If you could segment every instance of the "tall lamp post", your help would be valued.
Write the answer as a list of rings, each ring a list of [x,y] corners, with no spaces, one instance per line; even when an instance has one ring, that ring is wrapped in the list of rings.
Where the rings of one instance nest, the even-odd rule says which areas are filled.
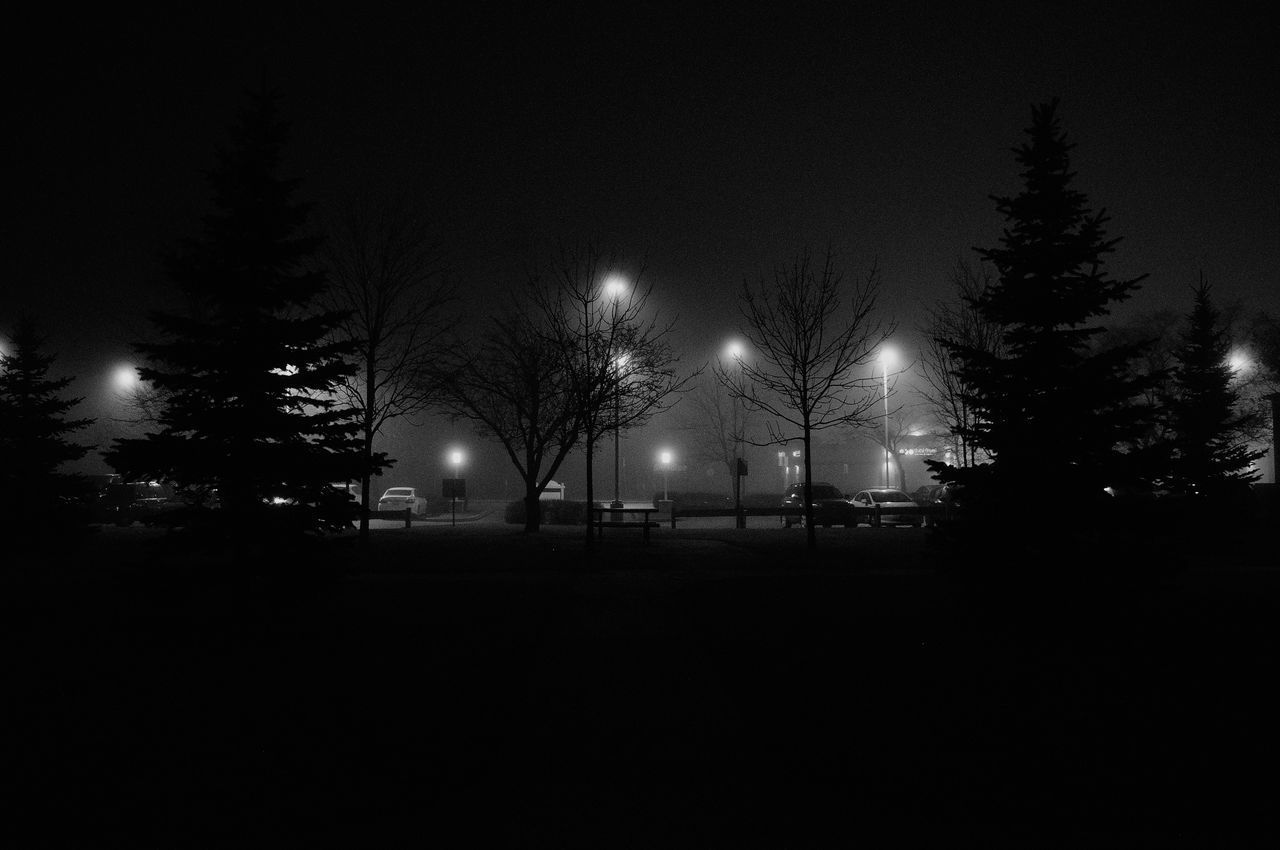
[[[742,476],[741,469],[743,463],[742,452],[742,425],[739,416],[739,398],[735,396],[732,400],[733,408],[731,414],[731,427],[733,431],[734,451],[733,471],[735,510],[735,528],[745,528],[745,518],[742,514],[741,501]],[[743,345],[735,340],[729,343],[727,348],[728,354],[732,361],[737,379],[741,382]]]
[[[615,493],[611,508],[620,509],[625,506],[620,498],[620,400],[623,377],[623,369],[627,364],[629,356],[621,353],[614,361],[616,372],[616,383],[614,388],[615,440]]]
[[[663,498],[664,502],[669,500],[668,489],[668,475],[673,458],[672,451],[665,450],[660,453],[660,463],[662,467],[664,484]]]
[[[460,467],[463,460],[463,453],[459,450],[454,449],[450,454],[450,460],[454,469],[454,474],[451,489],[451,526],[456,527],[456,508],[457,492],[459,484],[460,472]]]
[[[884,413],[884,467],[885,471],[884,484],[886,489],[890,487],[890,455],[889,422],[888,385],[887,375],[893,356],[892,350],[885,346],[880,353],[880,359],[882,367],[883,381]]]
[[[622,369],[626,364],[628,357],[623,353],[614,359],[617,380],[614,389],[615,439],[615,492],[611,507],[620,510],[623,506],[620,496],[620,397]],[[626,281],[620,276],[615,274],[610,276],[604,283],[604,292],[611,300],[615,318],[619,302],[625,294],[627,289]]]

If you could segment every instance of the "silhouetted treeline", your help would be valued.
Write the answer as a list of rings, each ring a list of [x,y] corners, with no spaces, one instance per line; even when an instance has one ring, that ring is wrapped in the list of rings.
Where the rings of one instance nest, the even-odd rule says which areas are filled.
[[[642,273],[619,278],[623,265],[591,245],[533,260],[515,298],[467,321],[449,311],[456,291],[421,201],[367,197],[331,209],[319,227],[308,227],[310,208],[294,200],[299,183],[278,173],[288,132],[273,94],[251,95],[209,175],[214,198],[201,233],[165,258],[169,278],[185,299],[186,310],[150,314],[154,336],[135,345],[145,359],[139,401],[151,430],[140,438],[120,439],[104,456],[125,479],[167,481],[193,506],[178,522],[200,516],[238,534],[269,525],[294,533],[346,529],[358,512],[341,483],[360,480],[366,520],[371,475],[393,462],[374,443],[385,421],[433,409],[468,418],[479,433],[501,444],[524,483],[524,526],[539,529],[542,491],[572,450],[587,453],[586,499],[596,502],[592,460],[603,437],[637,426],[676,403],[697,369],[684,370]],[[1022,186],[1017,195],[992,197],[1005,228],[997,246],[975,249],[981,263],[956,267],[957,300],[931,309],[922,367],[927,405],[956,450],[956,464],[928,463],[938,479],[962,485],[979,516],[984,501],[1019,527],[1034,528],[1037,505],[1007,496],[1043,482],[1068,503],[1087,506],[1118,492],[1217,494],[1257,479],[1258,441],[1269,433],[1264,394],[1278,390],[1280,331],[1269,316],[1255,320],[1247,381],[1229,361],[1232,339],[1206,284],[1197,287],[1176,339],[1159,344],[1140,333],[1107,334],[1105,321],[1115,305],[1136,295],[1143,279],[1114,280],[1105,266],[1119,241],[1106,233],[1107,216],[1076,188],[1069,144],[1053,101],[1033,108],[1026,141],[1015,150]],[[876,313],[877,272],[849,289],[831,255],[817,261],[806,250],[740,294],[742,348],[714,371],[733,408],[730,426],[718,401],[703,412],[720,460],[733,461],[741,444],[803,440],[806,477],[814,462],[813,431],[870,422],[883,400],[888,424],[888,376],[877,382],[874,358],[894,323]],[[58,468],[88,451],[67,438],[88,423],[65,415],[76,402],[58,398],[69,380],[49,380],[38,334],[21,327],[0,373],[6,519],[39,517],[66,486]],[[737,408],[756,416],[749,435]],[[897,434],[912,427],[900,413]]]
[[[1087,510],[1106,501],[1109,493],[1166,491],[1201,493],[1257,479],[1250,465],[1264,453],[1249,448],[1243,434],[1254,417],[1240,414],[1227,358],[1229,345],[1204,285],[1199,288],[1171,364],[1142,368],[1153,341],[1138,339],[1104,341],[1104,320],[1114,305],[1133,296],[1144,277],[1116,281],[1106,273],[1106,260],[1120,240],[1107,236],[1105,212],[1092,210],[1085,195],[1075,188],[1068,140],[1058,121],[1056,101],[1034,108],[1027,141],[1016,150],[1024,188],[1017,196],[993,198],[1004,221],[1004,234],[997,247],[975,250],[994,275],[981,284],[961,287],[961,309],[943,313],[934,325],[933,386],[939,401],[952,404],[947,417],[968,451],[982,450],[990,461],[966,466],[927,462],[939,479],[965,486],[971,508],[1009,519],[1013,528],[1036,528],[1044,507],[1039,501],[1008,498],[1034,483],[1050,488],[1055,500]]]
[[[204,219],[203,233],[167,258],[168,276],[186,298],[186,311],[151,313],[155,337],[134,346],[146,359],[140,378],[162,394],[153,431],[137,439],[118,439],[105,457],[110,465],[129,480],[167,480],[203,507],[215,501],[221,510],[200,517],[239,539],[264,531],[336,530],[348,524],[355,514],[345,492],[331,485],[362,478],[369,467],[380,468],[386,460],[362,453],[355,412],[333,396],[337,386],[354,372],[355,343],[334,336],[345,314],[325,307],[326,275],[309,262],[321,243],[303,231],[310,210],[293,199],[298,183],[278,174],[288,131],[274,95],[264,92],[250,97],[208,177],[213,189],[213,209]]]
[[[93,423],[93,419],[72,419],[67,416],[83,399],[66,399],[61,396],[71,382],[70,377],[54,378],[48,374],[56,358],[44,352],[45,339],[32,319],[20,321],[10,336],[11,352],[0,351],[0,528],[12,529],[14,537],[6,533],[6,546],[21,546],[24,538],[30,543],[35,533],[84,523],[89,517],[75,506],[84,493],[85,482],[78,476],[61,471],[61,466],[84,456],[91,448],[72,441],[73,435]]]

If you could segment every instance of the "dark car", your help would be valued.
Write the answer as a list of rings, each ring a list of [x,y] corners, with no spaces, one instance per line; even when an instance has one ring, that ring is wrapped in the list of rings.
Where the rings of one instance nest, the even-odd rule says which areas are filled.
[[[952,482],[935,486],[928,502],[917,501],[916,503],[936,509],[925,515],[924,524],[932,527],[941,521],[954,518],[962,506],[964,486],[956,483]]]
[[[94,512],[98,521],[126,526],[138,521],[144,522],[182,507],[183,503],[175,497],[171,487],[157,482],[134,482],[130,483],[110,483],[98,493]]]
[[[924,506],[928,506],[935,503],[939,492],[944,485],[935,483],[935,484],[922,485],[911,492],[910,496],[917,505]]]
[[[961,508],[964,498],[964,485],[955,483],[946,483],[941,486],[935,497],[935,503],[942,504],[954,508]]]
[[[828,483],[812,483],[810,487],[814,519],[814,524],[826,527],[837,525],[850,526],[856,524],[850,502],[838,488]],[[784,495],[781,507],[804,509],[804,485],[802,481],[791,486]],[[803,524],[804,517],[783,516],[784,527],[790,527],[795,524]]]

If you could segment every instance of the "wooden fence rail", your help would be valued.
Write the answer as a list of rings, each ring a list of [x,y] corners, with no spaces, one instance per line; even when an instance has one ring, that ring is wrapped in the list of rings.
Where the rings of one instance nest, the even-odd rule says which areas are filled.
[[[674,505],[670,518],[670,526],[674,529],[678,519],[720,517],[758,517],[801,518],[804,514],[803,508],[795,507],[743,508],[739,510],[731,508],[680,508]],[[866,523],[876,527],[881,527],[883,515],[921,516],[929,520],[949,519],[952,512],[948,506],[938,505],[899,507],[885,509],[880,506],[866,507],[850,505],[847,509],[842,509],[841,513],[852,518],[857,523]]]
[[[405,529],[411,527],[411,509],[407,508],[400,510],[370,510],[368,515],[371,520],[392,520],[396,521],[403,520]]]

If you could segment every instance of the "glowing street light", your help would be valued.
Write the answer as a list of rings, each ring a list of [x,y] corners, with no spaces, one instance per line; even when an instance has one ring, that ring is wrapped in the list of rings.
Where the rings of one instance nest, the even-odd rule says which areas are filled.
[[[1252,366],[1252,362],[1248,355],[1244,351],[1237,349],[1233,349],[1228,358],[1228,365],[1234,378],[1250,370]]]
[[[604,291],[607,296],[615,300],[620,299],[626,292],[628,288],[627,281],[620,275],[615,274],[608,277],[604,283]]]
[[[136,387],[140,381],[137,370],[132,364],[119,364],[113,369],[112,376],[112,384],[117,391],[121,393],[126,393]]]
[[[890,476],[889,421],[888,386],[887,377],[890,366],[896,360],[896,354],[889,346],[881,347],[879,358],[882,366],[883,380],[884,412],[884,427],[885,431],[884,448],[885,481],[884,485],[886,489],[890,487]]]
[[[668,488],[668,475],[673,459],[673,453],[667,449],[660,452],[659,458],[663,471],[664,485],[663,501],[669,501]]]

